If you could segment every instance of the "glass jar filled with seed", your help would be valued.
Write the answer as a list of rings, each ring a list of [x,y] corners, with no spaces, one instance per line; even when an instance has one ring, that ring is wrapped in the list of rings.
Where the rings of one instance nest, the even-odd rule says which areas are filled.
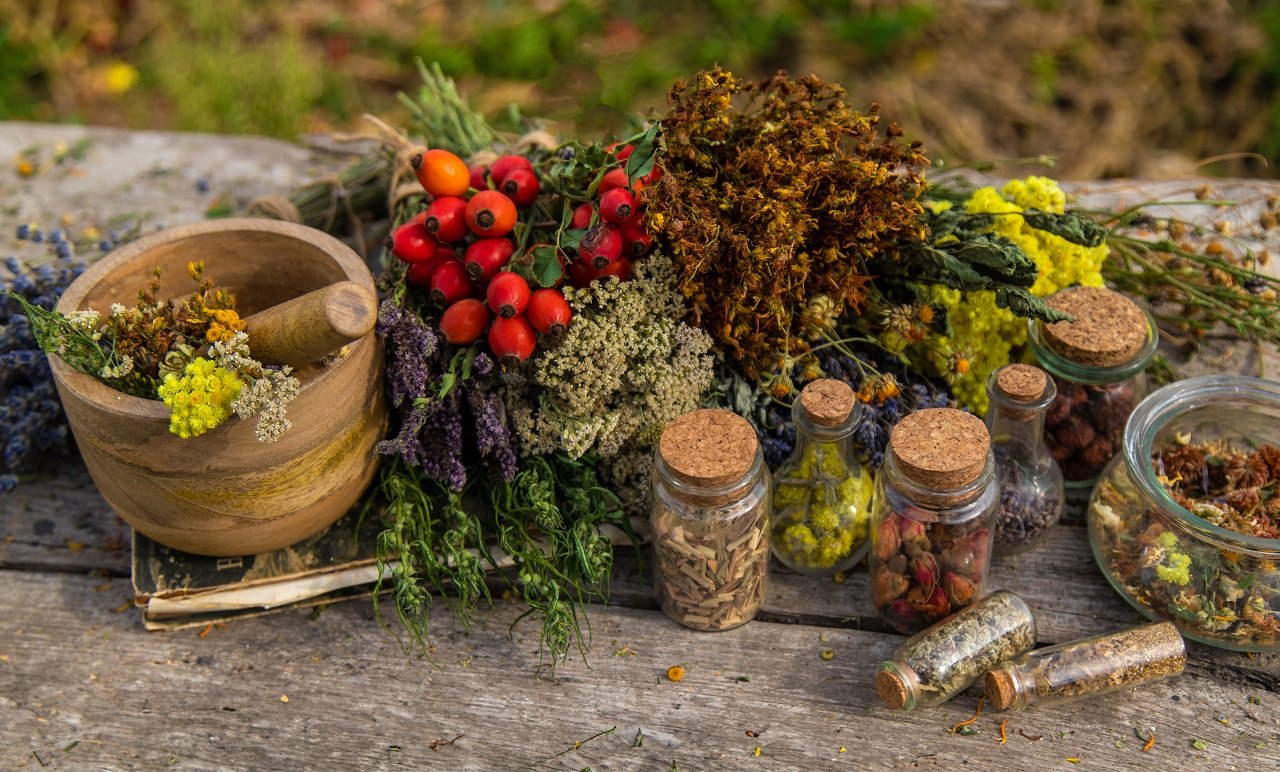
[[[988,379],[987,388],[990,404],[986,419],[996,463],[996,475],[1000,488],[1000,504],[997,516],[995,548],[997,554],[1013,554],[1031,548],[1061,516],[1065,501],[1063,476],[1044,439],[1044,418],[1056,398],[1055,383],[1042,369],[1029,364],[1012,364],[996,369]]]
[[[774,474],[773,555],[786,566],[805,575],[824,577],[847,571],[864,558],[868,545],[869,509],[873,480],[854,455],[851,438],[863,415],[852,388],[842,380],[822,379],[807,384],[791,409],[798,437],[795,452]]]
[[[678,623],[697,630],[727,630],[752,620],[765,602],[770,544],[771,482],[756,432],[744,418],[726,410],[703,409],[683,415],[665,427],[657,445],[653,485],[652,519],[658,598],[662,610]]]

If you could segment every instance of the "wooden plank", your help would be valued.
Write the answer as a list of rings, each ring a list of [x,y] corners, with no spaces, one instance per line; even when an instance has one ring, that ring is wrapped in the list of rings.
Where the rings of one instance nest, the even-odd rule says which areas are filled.
[[[533,676],[536,629],[526,624],[506,633],[519,608],[503,601],[468,634],[441,621],[433,650],[434,664],[405,655],[356,603],[333,607],[313,619],[300,612],[241,622],[206,635],[142,633],[131,614],[114,614],[109,608],[128,586],[118,578],[102,593],[88,577],[5,571],[0,577],[0,766],[32,769],[44,764],[63,767],[134,766],[253,767],[286,763],[326,767],[656,769],[814,768],[846,763],[894,766],[1064,767],[1067,757],[1096,768],[1255,767],[1280,746],[1280,696],[1191,672],[1177,679],[1082,703],[1009,716],[1007,745],[999,745],[998,717],[984,714],[976,736],[949,735],[947,728],[973,714],[977,698],[969,693],[939,708],[895,715],[879,704],[870,685],[874,664],[889,654],[898,638],[878,633],[759,622],[720,635],[686,631],[655,612],[611,607],[592,610],[596,649],[588,666],[571,659],[551,681]],[[1157,744],[1144,754],[1133,729],[1154,730]],[[663,674],[674,663],[687,668],[685,681],[673,684]]]
[[[129,570],[127,529],[102,501],[78,462],[59,477],[24,485],[13,495],[19,506],[0,515],[0,568],[68,572],[101,572],[126,577]],[[1054,527],[1035,550],[1012,558],[996,558],[993,563],[989,586],[1014,590],[1024,597],[1036,612],[1040,642],[1055,643],[1114,630],[1141,622],[1143,618],[1108,585],[1096,567],[1083,526]],[[763,618],[778,622],[888,632],[871,605],[866,571],[859,568],[849,574],[843,584],[803,577],[774,566]],[[1280,655],[1247,656],[1193,645],[1194,656],[1226,677],[1280,689]],[[620,550],[611,587],[612,604],[633,608],[654,609],[651,580],[640,573],[640,560],[628,550]],[[77,550],[68,549],[68,544],[85,545]]]

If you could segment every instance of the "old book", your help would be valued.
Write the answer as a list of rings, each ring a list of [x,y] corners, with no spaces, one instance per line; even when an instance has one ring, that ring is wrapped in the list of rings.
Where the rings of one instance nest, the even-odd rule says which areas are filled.
[[[310,607],[339,600],[369,596],[378,577],[375,551],[380,522],[373,512],[362,520],[355,510],[318,535],[287,548],[252,556],[220,558],[189,554],[159,544],[138,532],[134,531],[132,573],[136,604],[141,608],[144,626],[149,630],[171,630],[260,615],[284,608]]]
[[[378,578],[376,543],[382,525],[374,512],[361,520],[358,507],[321,534],[287,548],[253,556],[222,558],[195,555],[166,547],[134,530],[132,571],[136,605],[141,608],[144,626],[149,630],[173,630],[262,615],[285,608],[306,608],[346,599],[371,597]],[[488,546],[488,569],[509,569],[514,561],[495,545]],[[604,524],[599,531],[616,546],[631,544],[631,537],[620,528]],[[642,544],[648,541],[648,519],[633,516],[628,524]]]

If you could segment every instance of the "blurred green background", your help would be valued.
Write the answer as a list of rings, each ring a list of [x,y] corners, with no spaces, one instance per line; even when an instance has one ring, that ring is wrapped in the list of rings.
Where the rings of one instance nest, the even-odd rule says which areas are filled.
[[[476,106],[492,113],[513,102],[527,114],[545,117],[561,135],[591,138],[621,131],[629,114],[661,112],[669,82],[717,62],[740,75],[760,76],[781,68],[844,83],[856,106],[875,101],[914,138],[925,139],[933,158],[956,162],[1053,155],[1062,177],[1165,176],[1190,172],[1274,176],[1280,131],[1280,7],[1276,0],[697,0],[290,0],[0,0],[0,120],[70,121],[131,127],[262,134],[291,138],[310,132],[353,130],[367,111],[399,126],[408,124],[395,93],[415,90],[414,58],[438,61]]]

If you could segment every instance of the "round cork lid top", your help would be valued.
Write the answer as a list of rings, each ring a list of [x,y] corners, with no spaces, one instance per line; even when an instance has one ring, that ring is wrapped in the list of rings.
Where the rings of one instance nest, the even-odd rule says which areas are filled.
[[[1075,321],[1048,324],[1044,326],[1044,334],[1049,344],[1058,354],[1080,364],[1099,366],[1115,366],[1129,361],[1142,349],[1148,335],[1148,320],[1141,308],[1131,300],[1118,292],[1098,287],[1076,287],[1060,291],[1045,301],[1053,309],[1073,315]]]
[[[888,708],[895,710],[900,710],[905,706],[910,696],[907,685],[901,676],[889,671],[879,671],[875,678],[875,688],[878,695]]]
[[[915,412],[904,417],[892,430],[889,446],[895,460],[907,477],[919,484],[939,488],[954,488],[964,486],[979,478],[986,465],[990,447],[990,437],[984,422],[971,414],[953,408],[934,408]]]
[[[817,425],[830,427],[838,425],[848,418],[856,403],[855,393],[851,386],[843,381],[835,379],[821,379],[812,382],[805,386],[800,395],[800,402],[806,416]]]
[[[1006,397],[1015,402],[1029,403],[1037,401],[1044,393],[1048,385],[1048,377],[1045,371],[1032,365],[1020,364],[1012,364],[1001,368],[996,375],[996,387]]]
[[[667,425],[659,439],[658,448],[663,462],[676,476],[693,483],[704,485],[724,485],[740,479],[750,471],[759,448],[759,443],[755,430],[746,419],[728,410],[718,409],[700,409],[680,416]]]
[[[987,701],[993,705],[996,710],[1006,710],[1015,704],[1017,700],[1017,691],[1012,674],[1008,671],[1003,669],[987,671],[985,678],[985,694]]]

